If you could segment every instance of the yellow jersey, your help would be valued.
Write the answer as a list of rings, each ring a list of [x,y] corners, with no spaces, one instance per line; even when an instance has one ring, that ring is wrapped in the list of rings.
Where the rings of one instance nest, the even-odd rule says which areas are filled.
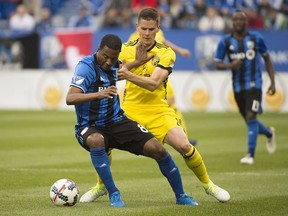
[[[143,88],[138,86],[130,81],[126,81],[126,85],[125,87],[122,107],[125,109],[126,106],[132,107],[147,108],[164,107],[168,107],[167,100],[167,92],[166,90],[167,78],[156,90],[152,92]],[[130,71],[135,74],[140,76],[151,77],[153,72],[156,67],[160,67],[167,70],[170,74],[172,71],[176,57],[175,52],[169,47],[163,44],[156,42],[147,52],[147,56],[156,55],[151,60],[144,64],[136,68],[131,69]],[[122,45],[122,49],[119,57],[120,61],[124,59],[127,63],[131,62],[135,60],[135,56],[136,48],[138,42],[138,38],[137,40],[127,42]]]
[[[172,98],[173,97],[174,99],[175,95],[171,84],[171,81],[168,80],[166,90],[167,88],[167,97],[171,97]]]

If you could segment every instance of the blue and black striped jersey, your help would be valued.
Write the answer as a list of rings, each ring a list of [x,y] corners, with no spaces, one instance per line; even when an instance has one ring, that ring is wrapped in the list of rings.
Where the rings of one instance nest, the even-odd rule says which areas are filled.
[[[85,127],[90,126],[94,126],[105,127],[110,125],[115,122],[122,120],[124,116],[124,111],[120,108],[119,95],[112,97],[112,99],[108,98],[99,99],[81,104],[79,105],[75,105],[75,109],[77,117],[76,129]],[[77,65],[75,69],[74,75],[71,81],[71,85],[81,89],[84,93],[88,93],[99,92],[112,85],[116,86],[117,76],[116,71],[117,67],[112,66],[109,72],[104,72],[97,63],[97,61],[93,54],[82,59]]]
[[[267,53],[267,48],[265,43],[261,34],[257,32],[248,32],[245,37],[241,40],[235,39],[232,34],[228,34],[224,35],[218,44],[215,56],[215,61],[224,61],[226,54],[230,62],[237,59],[243,61],[243,64],[241,68],[237,70],[232,70],[233,75],[232,76],[233,84],[233,88],[235,92],[239,92],[244,90],[248,90],[254,88],[261,89],[262,85],[261,62],[261,55]]]

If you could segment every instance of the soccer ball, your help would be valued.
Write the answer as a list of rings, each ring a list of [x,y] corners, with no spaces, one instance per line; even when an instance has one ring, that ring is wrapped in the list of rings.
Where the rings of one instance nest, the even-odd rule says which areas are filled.
[[[53,203],[58,206],[72,206],[76,204],[78,200],[79,194],[79,190],[76,184],[72,180],[68,179],[61,179],[57,181],[51,186],[50,193],[50,198]]]

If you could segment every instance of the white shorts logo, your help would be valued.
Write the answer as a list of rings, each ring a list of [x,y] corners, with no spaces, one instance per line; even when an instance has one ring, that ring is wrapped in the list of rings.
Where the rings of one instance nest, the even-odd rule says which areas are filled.
[[[88,128],[87,126],[86,128],[84,128],[81,132],[82,137],[86,132],[87,132]]]
[[[260,101],[254,100],[253,99],[252,107],[252,111],[257,112],[258,112],[260,103],[258,102]]]

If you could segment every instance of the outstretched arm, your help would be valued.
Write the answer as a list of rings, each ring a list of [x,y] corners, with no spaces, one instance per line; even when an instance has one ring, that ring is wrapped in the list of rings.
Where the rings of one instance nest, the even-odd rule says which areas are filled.
[[[165,39],[164,44],[168,46],[174,51],[178,53],[183,56],[183,57],[188,58],[192,55],[191,54],[189,50],[176,45],[177,44],[175,44],[170,41],[166,40]]]

